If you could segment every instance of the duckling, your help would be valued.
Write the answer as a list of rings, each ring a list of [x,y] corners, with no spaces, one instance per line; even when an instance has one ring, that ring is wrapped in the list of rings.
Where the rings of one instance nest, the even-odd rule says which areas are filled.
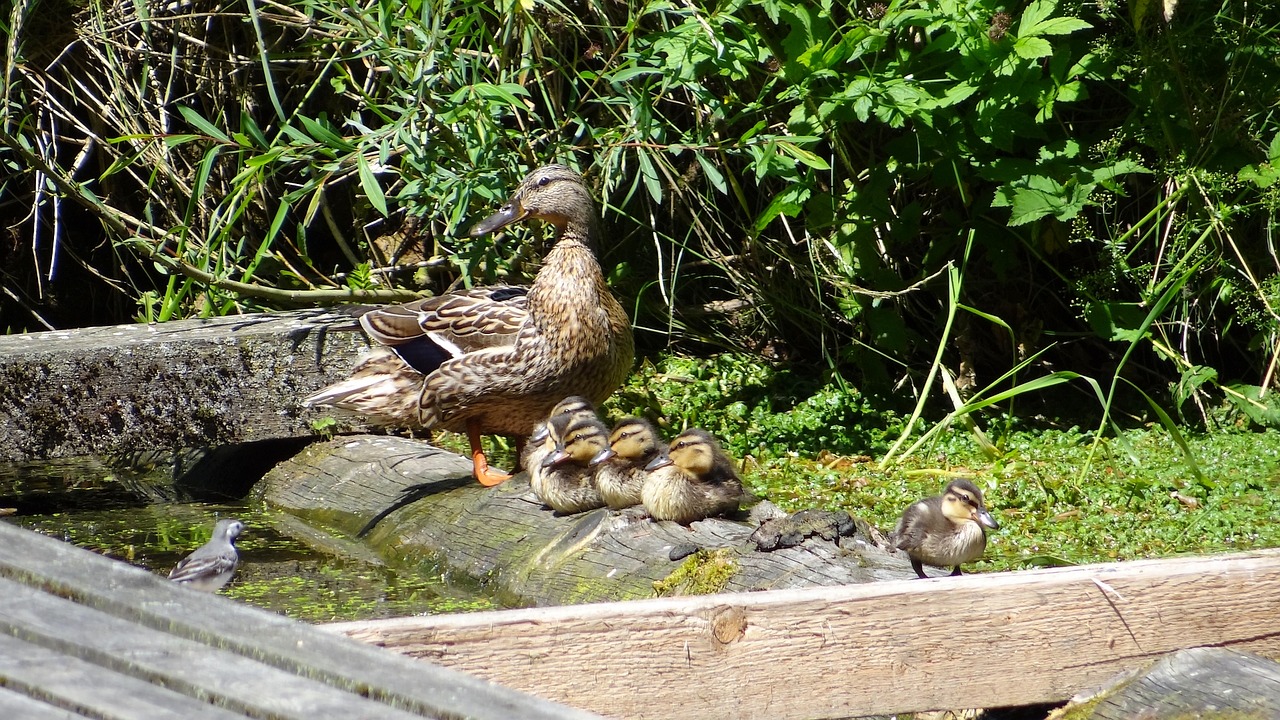
[[[554,416],[548,424],[549,435],[547,441],[554,443],[554,450],[543,458],[541,465],[543,472],[538,475],[538,481],[534,486],[534,491],[545,504],[561,514],[571,514],[601,507],[605,504],[594,484],[592,461],[601,456],[606,456],[612,453],[608,443],[608,429],[594,414],[586,417]]]
[[[652,424],[641,418],[627,417],[617,423],[609,437],[612,454],[597,456],[595,476],[596,486],[607,506],[612,509],[621,509],[642,504],[642,489],[648,476],[645,466],[654,459],[661,450],[658,434]]]
[[[541,499],[544,475],[548,471],[543,466],[543,460],[556,449],[556,440],[551,437],[550,426],[557,418],[567,418],[568,424],[575,420],[585,418],[597,419],[593,403],[584,398],[576,395],[567,397],[555,406],[547,420],[537,426],[523,449],[521,456],[521,467],[528,471],[531,488]]]
[[[492,233],[514,223],[537,218],[555,228],[555,241],[530,287],[499,286],[468,289],[410,303],[371,310],[359,319],[367,335],[381,346],[359,363],[350,377],[304,399],[304,406],[326,406],[363,415],[371,424],[430,431],[437,428],[468,433],[475,477],[484,485],[496,485],[511,476],[490,468],[480,442],[482,433],[527,437],[558,401],[573,392],[600,403],[631,373],[634,344],[630,320],[607,286],[596,256],[599,238],[596,207],[581,175],[566,166],[546,165],[529,174],[502,208],[470,229],[473,237]]]
[[[894,542],[897,548],[906,551],[910,558],[912,567],[920,578],[927,578],[921,563],[937,566],[954,566],[951,576],[962,575],[960,565],[978,559],[983,554],[986,544],[985,528],[998,529],[999,525],[985,508],[983,495],[977,486],[967,479],[956,479],[947,484],[942,495],[927,498],[914,503],[905,510],[894,533]]]
[[[743,490],[741,482],[729,458],[710,434],[700,429],[689,429],[677,436],[666,450],[662,452],[643,468],[650,474],[642,487],[642,500],[646,509],[655,520],[669,520],[686,525],[698,520],[737,511]]]

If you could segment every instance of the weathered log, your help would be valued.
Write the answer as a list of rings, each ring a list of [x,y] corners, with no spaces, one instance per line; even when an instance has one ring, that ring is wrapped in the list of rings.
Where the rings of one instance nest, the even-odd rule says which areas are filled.
[[[1082,688],[1094,687],[1123,670],[1139,668],[1178,649],[1214,645],[1277,657],[1280,647],[1280,549],[1212,557],[1186,557],[932,579],[513,610],[349,623],[327,626],[344,634],[611,717],[747,720],[809,720],[963,708],[1004,707],[1065,701]],[[1183,684],[1198,682],[1192,674],[1177,671]],[[1225,717],[1280,717],[1274,711],[1258,715],[1238,714]],[[1250,669],[1250,682],[1260,684],[1264,676]],[[1136,711],[1107,717],[1145,717]]]
[[[1119,675],[1097,691],[1075,697],[1061,716],[1081,720],[1124,720],[1128,718],[1142,718],[1146,720],[1178,720],[1213,717],[1245,719],[1280,717],[1280,663],[1254,654],[1218,647],[1199,647],[1171,653],[1142,670]]]
[[[794,547],[759,553],[750,538],[754,525],[716,518],[685,527],[669,522],[654,522],[635,511],[614,512],[602,509],[566,517],[558,516],[538,503],[523,474],[493,489],[480,488],[470,477],[471,463],[419,440],[385,436],[353,436],[315,444],[269,472],[260,487],[263,498],[277,507],[352,535],[368,528],[367,539],[377,551],[402,563],[417,563],[484,584],[502,602],[512,605],[548,605],[653,597],[656,589],[671,593],[752,590],[843,584],[914,577],[904,556],[881,550],[874,531],[862,522],[857,532],[836,542],[813,536]],[[683,548],[704,550],[677,562]]]
[[[91,455],[127,455],[141,450],[199,448],[312,434],[309,422],[327,413],[300,409],[299,399],[348,373],[367,341],[350,314],[311,310],[149,324],[136,324],[0,337],[0,461],[11,462]]]

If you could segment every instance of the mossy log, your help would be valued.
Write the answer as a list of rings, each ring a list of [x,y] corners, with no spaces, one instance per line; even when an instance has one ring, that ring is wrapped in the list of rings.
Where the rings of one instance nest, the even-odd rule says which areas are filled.
[[[515,606],[541,606],[653,597],[656,593],[687,594],[845,584],[914,577],[904,556],[883,551],[878,532],[858,521],[854,534],[831,541],[814,536],[793,547],[762,553],[751,540],[754,524],[717,518],[686,526],[649,520],[635,510],[619,512],[601,509],[571,516],[558,516],[537,502],[523,473],[496,488],[482,488],[470,477],[471,463],[420,440],[386,436],[349,436],[315,444],[269,472],[258,490],[268,503],[308,520],[353,535],[364,533],[368,543],[391,563],[428,568],[454,578],[483,584],[503,603]],[[690,549],[701,550],[673,561]]]
[[[299,399],[348,374],[358,355],[369,344],[350,313],[311,310],[149,324],[136,324],[6,336],[0,337],[0,462],[18,462],[93,455],[125,456],[144,451],[200,448],[311,435],[310,420],[323,416],[319,411],[303,411]]]

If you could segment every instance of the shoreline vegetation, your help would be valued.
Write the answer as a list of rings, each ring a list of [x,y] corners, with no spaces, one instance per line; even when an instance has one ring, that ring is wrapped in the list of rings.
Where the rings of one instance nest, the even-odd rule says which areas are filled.
[[[0,23],[10,41],[0,51],[0,221],[11,240],[0,245],[0,321],[9,332],[205,317],[345,302],[392,302],[465,285],[528,282],[542,253],[540,229],[475,240],[462,233],[532,167],[555,160],[583,170],[608,228],[600,262],[634,322],[638,354],[649,358],[604,410],[659,419],[665,436],[694,425],[710,430],[743,463],[750,488],[784,506],[845,508],[886,529],[910,499],[937,493],[950,473],[975,476],[1002,522],[977,570],[1267,546],[1276,539],[1276,370],[1280,365],[1280,258],[1272,241],[1280,202],[1279,9],[1144,3],[952,0],[928,4],[799,1],[582,3],[409,0],[401,4],[293,0],[204,13],[180,4],[18,0]]]

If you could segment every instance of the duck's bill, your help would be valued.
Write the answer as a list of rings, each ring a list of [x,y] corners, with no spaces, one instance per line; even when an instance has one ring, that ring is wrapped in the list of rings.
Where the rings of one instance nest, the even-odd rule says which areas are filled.
[[[645,471],[652,471],[672,464],[673,462],[669,456],[663,454],[656,457],[647,464],[644,468]]]
[[[588,465],[593,466],[603,463],[616,456],[617,453],[611,448],[607,448],[596,455],[589,461]]]
[[[550,430],[548,425],[544,423],[538,424],[529,438],[529,442],[533,444],[540,444],[548,438]]]
[[[508,202],[496,212],[473,226],[468,233],[473,238],[492,233],[527,217],[528,213],[517,202]]]
[[[551,468],[561,464],[570,459],[570,454],[561,448],[549,454],[543,459],[542,464],[543,468]]]
[[[987,511],[983,510],[978,513],[977,519],[980,524],[991,529],[998,529],[999,525],[992,515]]]

